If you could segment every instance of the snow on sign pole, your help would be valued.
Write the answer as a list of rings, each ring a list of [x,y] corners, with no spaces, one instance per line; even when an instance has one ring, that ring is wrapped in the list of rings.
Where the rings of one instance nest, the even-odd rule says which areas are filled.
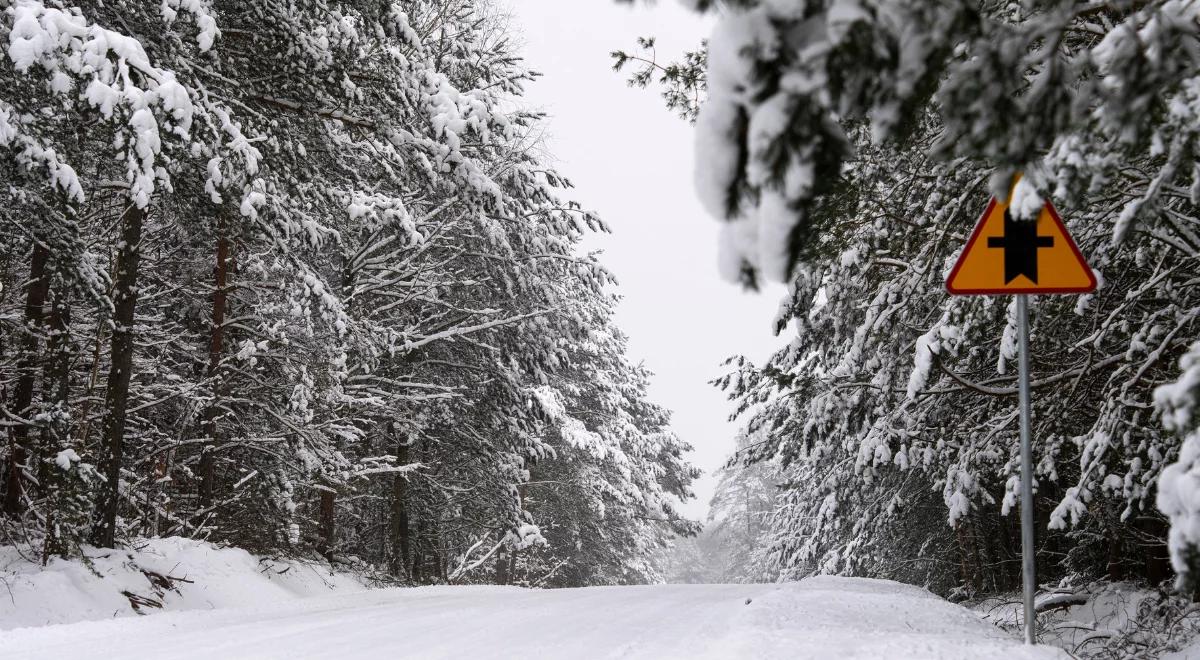
[[[1034,594],[1036,589],[1032,483],[1033,472],[1029,362],[1028,294],[1075,294],[1095,291],[1096,278],[1050,202],[1041,203],[1032,189],[1021,190],[1018,174],[1006,202],[993,198],[979,221],[946,281],[947,291],[957,295],[1016,295],[1018,342],[1018,403],[1020,416],[1022,561],[1023,569],[1025,640],[1027,644],[1034,644],[1035,622]],[[1030,199],[1040,204],[1040,211],[1035,205],[1036,220],[1015,218],[1009,204],[1021,207]]]

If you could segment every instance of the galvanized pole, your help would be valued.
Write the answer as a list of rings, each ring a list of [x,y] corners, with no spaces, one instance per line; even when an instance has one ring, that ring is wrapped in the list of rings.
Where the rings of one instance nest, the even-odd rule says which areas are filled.
[[[1019,293],[1016,297],[1019,346],[1019,380],[1018,385],[1020,418],[1022,558],[1024,601],[1024,624],[1025,640],[1027,644],[1035,644],[1035,623],[1034,596],[1036,587],[1035,568],[1033,497],[1032,481],[1033,475],[1030,380],[1029,373],[1029,337],[1027,296]]]

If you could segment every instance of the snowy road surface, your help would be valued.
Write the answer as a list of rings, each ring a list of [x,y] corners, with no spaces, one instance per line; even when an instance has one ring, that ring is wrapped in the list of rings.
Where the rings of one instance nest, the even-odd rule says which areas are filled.
[[[619,587],[538,591],[504,587],[436,587],[380,590],[307,599],[268,607],[164,613],[153,616],[0,631],[0,658],[44,659],[101,658],[263,658],[267,659],[348,658],[362,659],[517,658],[524,660],[579,658],[888,658],[960,659],[1066,658],[1048,647],[1029,648],[965,610],[912,587],[889,582],[843,578],[816,578],[788,585],[686,585]]]

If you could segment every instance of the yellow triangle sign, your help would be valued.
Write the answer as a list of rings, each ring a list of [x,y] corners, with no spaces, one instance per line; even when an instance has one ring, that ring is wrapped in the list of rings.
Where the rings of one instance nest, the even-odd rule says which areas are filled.
[[[1006,294],[1047,294],[1084,293],[1094,291],[1097,283],[1095,276],[1051,203],[1046,201],[1035,223],[1013,218],[1009,212],[1009,202],[1000,202],[993,197],[946,281],[947,290],[952,294],[967,295]]]

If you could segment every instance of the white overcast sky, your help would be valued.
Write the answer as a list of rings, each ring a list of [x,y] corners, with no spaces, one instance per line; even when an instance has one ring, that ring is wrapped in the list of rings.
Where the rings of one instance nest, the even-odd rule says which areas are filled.
[[[528,89],[527,102],[549,114],[547,145],[559,168],[576,186],[572,196],[607,221],[614,233],[593,243],[604,251],[603,262],[618,276],[622,300],[616,320],[630,338],[630,358],[643,362],[655,373],[650,392],[654,401],[673,411],[673,430],[695,447],[693,462],[708,473],[695,487],[699,498],[684,509],[692,516],[704,517],[713,486],[711,474],[731,452],[737,425],[726,421],[732,405],[708,381],[724,372],[720,362],[732,354],[744,354],[760,362],[782,341],[771,334],[771,323],[782,288],[763,294],[747,293],[717,277],[716,252],[718,224],[701,209],[692,186],[693,154],[691,125],[666,110],[657,90],[630,89],[625,83],[626,74],[612,72],[610,51],[634,49],[636,36],[656,36],[661,62],[697,46],[710,30],[709,24],[671,0],[633,7],[608,0],[499,0],[512,14],[512,27],[522,40],[528,65],[545,75]]]

